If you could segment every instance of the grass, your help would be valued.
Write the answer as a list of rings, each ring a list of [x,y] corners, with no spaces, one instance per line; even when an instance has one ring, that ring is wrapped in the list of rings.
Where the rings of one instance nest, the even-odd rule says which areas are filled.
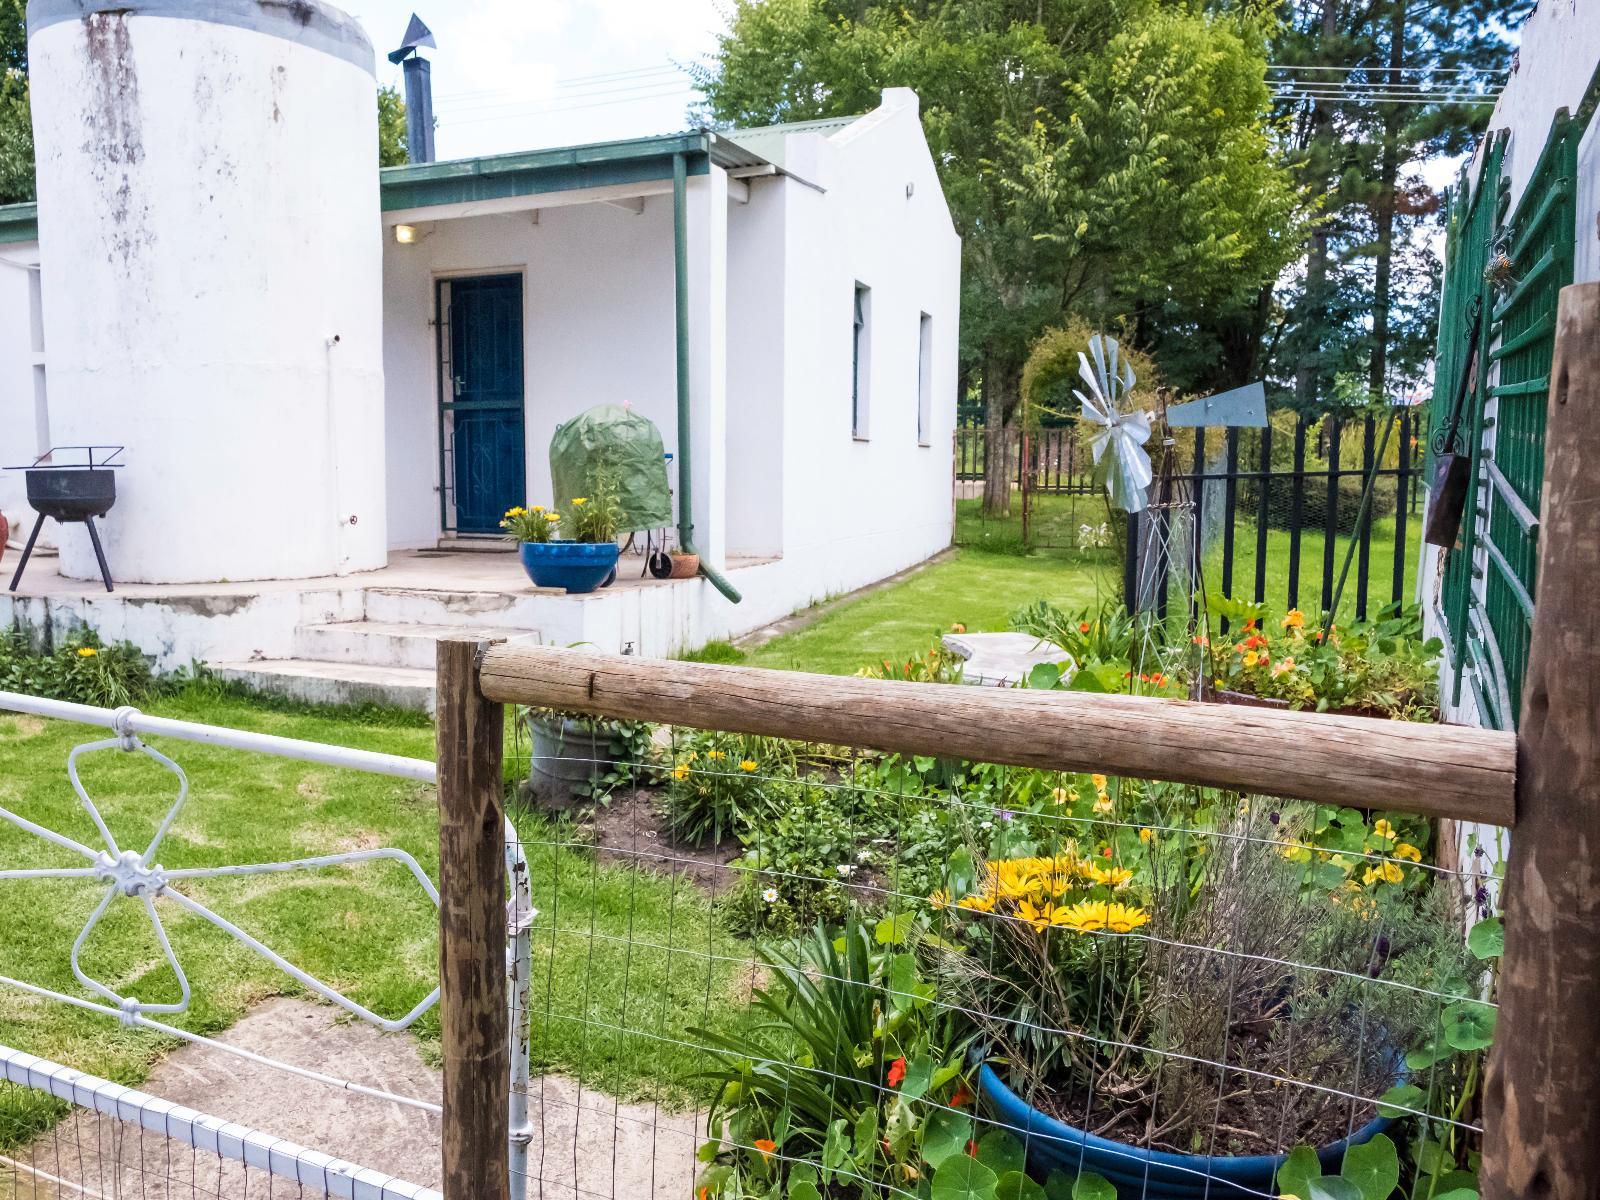
[[[533,1006],[536,1062],[622,1095],[647,1095],[676,1104],[691,1095],[692,1054],[650,1036],[656,1029],[738,1021],[738,951],[714,919],[709,897],[664,877],[596,864],[591,854],[525,813],[519,822],[538,883]],[[151,739],[186,769],[192,793],[158,855],[166,868],[284,860],[346,849],[392,846],[408,851],[437,879],[437,809],[430,786],[188,743]],[[187,882],[183,890],[351,998],[384,1016],[400,1016],[431,990],[437,977],[436,911],[409,873],[397,862],[377,862],[312,872]],[[136,1084],[172,1040],[97,1015],[0,987],[0,1041],[125,1084]],[[145,706],[160,715],[423,758],[433,757],[433,727],[420,715],[293,710],[198,688]],[[86,996],[71,974],[68,950],[103,891],[92,881],[0,880],[0,972],[56,991]],[[168,1021],[193,1032],[216,1035],[266,996],[302,994],[295,982],[207,923],[160,899],[156,905],[193,989],[189,1011]],[[73,745],[105,737],[104,730],[16,715],[0,715],[0,806],[93,847],[99,835],[65,779],[65,761]],[[179,991],[139,906],[115,902],[83,950],[84,969],[119,993],[150,1002],[175,1001]],[[107,750],[80,759],[83,780],[121,846],[147,844],[173,793],[171,777],[146,758]],[[62,1115],[59,1104],[25,1088],[0,1091],[0,1149],[26,1139]],[[76,865],[70,854],[0,821],[0,864],[12,868]],[[437,1038],[436,1012],[414,1027],[426,1050]],[[643,1034],[597,1033],[605,1025],[633,1026]]]
[[[1091,605],[1119,593],[1121,567],[1106,553],[1080,557],[1062,552],[1039,552],[1025,556],[962,549],[901,581],[831,607],[809,625],[780,636],[744,656],[749,665],[849,675],[867,663],[885,658],[898,661],[929,648],[940,634],[959,621],[972,631],[1005,630],[1012,612],[1042,597],[1067,608]]]

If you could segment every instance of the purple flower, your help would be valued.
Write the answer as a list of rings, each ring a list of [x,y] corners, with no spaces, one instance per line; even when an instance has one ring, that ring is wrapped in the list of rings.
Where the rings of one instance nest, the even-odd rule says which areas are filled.
[[[1015,814],[1010,810],[1006,810],[1002,809],[997,812],[998,819],[1002,822],[1009,822],[1013,820]]]

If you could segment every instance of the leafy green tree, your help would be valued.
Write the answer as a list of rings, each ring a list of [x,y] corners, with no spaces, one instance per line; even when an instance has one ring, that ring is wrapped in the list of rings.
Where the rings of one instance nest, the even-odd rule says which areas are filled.
[[[1145,343],[1155,341],[1155,319],[1203,322],[1253,300],[1297,250],[1300,207],[1289,175],[1275,163],[1262,121],[1271,101],[1263,81],[1268,23],[1246,8],[1215,13],[1161,0],[736,0],[716,61],[700,78],[709,118],[728,124],[756,124],[862,112],[876,106],[883,86],[910,86],[920,95],[925,130],[963,246],[962,355],[966,376],[980,381],[992,431],[1017,411],[1022,365],[1040,332],[1076,312]],[[993,488],[985,502],[1002,507],[1010,498]]]
[[[377,93],[377,101],[380,168],[408,163],[406,108],[397,89],[392,86],[379,86]]]
[[[27,76],[27,44],[24,0],[0,0],[0,204],[31,200],[33,196],[33,147]]]

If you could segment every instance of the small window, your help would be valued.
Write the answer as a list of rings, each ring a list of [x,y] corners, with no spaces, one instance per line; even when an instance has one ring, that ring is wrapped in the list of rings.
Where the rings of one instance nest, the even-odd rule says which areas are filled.
[[[870,334],[871,300],[870,288],[857,282],[854,294],[853,336],[852,351],[852,436],[858,439],[866,439],[868,435],[870,364],[871,338]]]
[[[917,439],[920,446],[928,446],[930,442],[932,407],[932,319],[926,312],[920,315],[919,330],[917,406]]]

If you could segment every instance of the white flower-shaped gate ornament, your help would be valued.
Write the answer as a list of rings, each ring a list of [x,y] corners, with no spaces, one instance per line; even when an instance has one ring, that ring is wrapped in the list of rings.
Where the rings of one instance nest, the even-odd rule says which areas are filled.
[[[83,986],[115,1005],[128,1025],[144,1015],[184,1013],[190,1002],[190,985],[167,934],[154,901],[162,897],[219,928],[323,998],[385,1031],[405,1030],[438,1001],[437,987],[404,1016],[393,1021],[383,1018],[287,961],[265,944],[173,886],[184,880],[296,872],[384,859],[398,861],[410,871],[436,908],[439,902],[438,891],[412,855],[395,848],[354,851],[289,861],[166,870],[156,859],[162,843],[188,798],[189,784],[184,770],[172,759],[142,742],[127,726],[136,709],[118,709],[112,722],[118,736],[75,746],[68,756],[68,778],[106,846],[99,851],[0,807],[0,818],[24,831],[87,859],[90,865],[81,867],[0,870],[0,879],[92,879],[107,885],[104,895],[75,940],[70,955],[72,973]],[[146,756],[177,779],[177,794],[143,852],[121,848],[80,779],[78,764],[83,756],[110,749]],[[165,960],[177,979],[180,997],[174,1003],[151,1003],[120,994],[82,969],[82,949],[111,906],[120,899],[135,901],[142,905]]]

